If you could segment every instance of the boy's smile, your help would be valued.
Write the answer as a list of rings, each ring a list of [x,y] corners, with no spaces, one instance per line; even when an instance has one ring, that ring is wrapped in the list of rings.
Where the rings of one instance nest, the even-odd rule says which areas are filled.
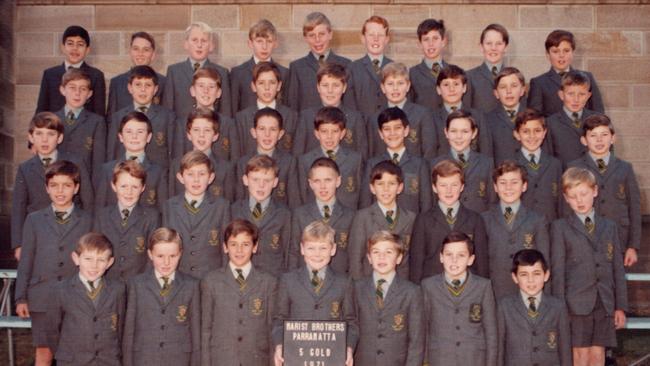
[[[301,242],[301,253],[303,256],[305,262],[309,269],[319,271],[324,268],[329,264],[331,257],[335,255],[336,251],[336,244],[325,241],[308,241],[304,242]]]
[[[47,183],[46,190],[55,208],[59,210],[65,210],[71,206],[74,195],[79,191],[79,184],[76,184],[71,177],[64,175],[54,175]]]
[[[322,55],[326,53],[329,48],[329,45],[332,38],[332,31],[328,29],[326,25],[322,24],[319,24],[306,34],[305,33],[304,38],[308,44],[312,52],[318,55]]]
[[[547,131],[542,124],[540,120],[529,120],[520,126],[518,130],[512,131],[516,139],[521,142],[522,146],[528,151],[533,152],[537,150],[542,144],[546,135]]]
[[[148,250],[148,255],[155,270],[162,276],[169,276],[174,273],[179,263],[182,253],[177,243],[169,242],[158,242],[152,249]]]
[[[505,54],[507,46],[503,38],[502,34],[494,30],[490,30],[485,33],[484,41],[479,45],[483,53],[485,60],[494,65],[501,63]]]
[[[90,48],[82,37],[78,36],[72,36],[66,38],[65,43],[61,45],[61,52],[65,55],[67,63],[75,65],[83,61],[88,54],[90,50]]]
[[[441,37],[439,30],[430,30],[427,34],[423,35],[418,43],[418,47],[420,48],[424,55],[426,59],[437,61],[440,57],[443,49],[446,45],[447,41],[446,38]]]
[[[72,256],[73,261],[79,268],[79,272],[85,279],[93,282],[100,278],[113,263],[114,259],[110,250],[105,250],[101,252],[95,250],[84,250],[80,255],[73,251]]]
[[[365,25],[365,33],[361,37],[362,42],[365,46],[368,54],[374,56],[379,56],[383,54],[385,48],[389,41],[389,37],[386,33],[386,29],[380,23],[370,22]]]
[[[123,207],[128,208],[134,207],[137,203],[141,194],[145,188],[141,180],[141,179],[132,176],[127,172],[123,172],[118,175],[115,183],[111,182],[111,186],[117,197],[118,201]]]
[[[257,250],[257,244],[252,242],[252,237],[246,232],[241,232],[235,236],[231,236],[225,244],[224,242],[223,250],[228,256],[231,263],[237,268],[241,268],[250,262],[252,256]]]
[[[38,154],[45,156],[49,156],[57,147],[63,140],[64,136],[59,134],[56,130],[45,128],[40,128],[36,127],[38,128],[34,128],[33,132],[28,135],[28,139],[34,146],[34,148]]]

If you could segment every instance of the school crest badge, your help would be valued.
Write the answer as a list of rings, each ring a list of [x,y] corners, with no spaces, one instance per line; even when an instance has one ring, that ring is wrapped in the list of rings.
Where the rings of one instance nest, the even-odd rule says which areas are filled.
[[[403,330],[404,328],[404,314],[396,314],[395,316],[394,314],[392,328],[393,330],[398,332]]]
[[[344,139],[347,144],[353,144],[354,141],[353,136],[353,132],[349,129],[346,130],[346,134],[344,138]]]
[[[151,189],[147,191],[147,195],[146,202],[150,205],[154,205],[156,202],[156,193],[155,189]]]
[[[415,129],[411,129],[408,136],[409,141],[414,144],[417,143],[418,139],[417,132]]]
[[[280,245],[279,246],[280,238],[278,234],[273,234],[271,238],[271,245],[270,243],[271,248],[275,250],[279,249]]]
[[[419,190],[419,182],[417,178],[416,177],[412,177],[409,182],[409,189],[412,194],[417,194]]]
[[[607,244],[607,250],[606,257],[607,255],[607,260],[611,262],[613,260],[614,252],[614,247],[613,243],[609,242]]]
[[[354,192],[355,190],[355,181],[354,177],[351,176],[347,178],[346,185],[346,191],[350,193]]]
[[[221,146],[223,151],[227,153],[230,151],[230,142],[229,138],[223,138],[222,142],[222,146]]]
[[[470,305],[469,314],[469,318],[470,322],[474,323],[478,323],[481,322],[482,318],[482,305],[478,303],[474,303]]]
[[[348,233],[346,232],[343,232],[339,233],[339,242],[338,244],[341,249],[345,249],[347,247],[348,243]]]
[[[215,184],[211,186],[210,189],[211,194],[215,197],[217,197],[221,196],[222,192],[222,190],[220,186],[216,184]]]
[[[480,181],[479,184],[479,188],[478,193],[479,197],[485,197],[486,195],[486,185],[485,181]]]
[[[111,330],[113,331],[117,331],[118,315],[117,313],[113,313],[112,315],[111,313]]]
[[[276,196],[281,198],[285,197],[286,193],[286,186],[285,182],[279,182],[276,191]]]
[[[290,151],[292,148],[293,143],[293,139],[292,135],[288,134],[285,134],[285,135],[282,142],[283,146],[285,149]]]
[[[624,184],[619,184],[617,194],[616,193],[617,197],[618,198],[622,200],[626,199],[626,193]]]
[[[558,195],[558,184],[556,182],[552,182],[554,183],[551,183],[551,193],[553,197],[557,197]]]
[[[135,251],[140,254],[144,252],[145,250],[145,241],[144,237],[136,237],[136,242]]]
[[[89,151],[91,151],[94,143],[93,138],[89,136],[88,135],[85,139],[84,144],[85,149]]]
[[[524,241],[523,245],[525,249],[531,249],[533,248],[534,240],[534,234],[530,233],[525,233],[524,236]]]
[[[155,141],[158,146],[164,146],[165,142],[165,136],[164,132],[160,131],[155,133]]]
[[[251,312],[253,315],[258,316],[262,314],[263,312],[263,303],[262,299],[258,298],[255,298],[254,300],[253,298]]]
[[[557,345],[557,333],[554,331],[549,331],[547,337],[547,346],[551,349],[556,349]]]
[[[330,313],[330,317],[333,319],[339,319],[341,314],[340,313],[340,302],[336,301],[333,301],[331,304]]]
[[[219,243],[219,231],[215,229],[211,229],[209,233],[209,239],[208,241],[211,246],[217,246]]]
[[[178,308],[176,318],[178,322],[185,322],[187,319],[187,306],[185,305],[179,305]]]

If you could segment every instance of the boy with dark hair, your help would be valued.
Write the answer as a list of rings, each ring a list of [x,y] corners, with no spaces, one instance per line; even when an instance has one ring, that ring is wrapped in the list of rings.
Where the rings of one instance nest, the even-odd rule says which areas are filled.
[[[438,76],[441,70],[448,65],[443,59],[443,54],[448,42],[445,25],[442,19],[437,20],[432,18],[429,18],[422,21],[417,27],[418,47],[424,56],[421,63],[411,67],[409,71],[409,77],[411,81],[410,98],[413,102],[433,110],[439,108],[442,102],[439,94],[435,92]]]

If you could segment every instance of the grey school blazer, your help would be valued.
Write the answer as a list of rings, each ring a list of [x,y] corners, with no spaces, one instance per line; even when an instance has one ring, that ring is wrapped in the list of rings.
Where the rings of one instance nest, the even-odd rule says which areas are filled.
[[[552,68],[545,73],[531,79],[530,83],[528,101],[529,106],[542,112],[546,117],[558,112],[562,111],[563,104],[558,95],[561,85],[561,76]],[[586,108],[596,111],[600,113],[604,113],[604,106],[600,92],[593,75],[589,72],[585,71],[581,71],[587,75],[590,81],[592,95],[587,103]]]
[[[381,72],[376,74],[372,61],[367,54],[362,57],[354,61],[349,64],[349,77],[344,102],[347,107],[351,109],[356,110],[367,116],[380,112],[387,102],[386,98],[381,89]],[[379,69],[394,61],[384,55]]]
[[[56,148],[61,152],[66,152],[76,156],[84,162],[91,176],[100,168],[105,159],[106,149],[106,123],[104,117],[84,109],[82,109],[77,118],[69,126],[65,121],[65,111],[62,109],[55,113],[61,120],[65,128],[63,142]]]

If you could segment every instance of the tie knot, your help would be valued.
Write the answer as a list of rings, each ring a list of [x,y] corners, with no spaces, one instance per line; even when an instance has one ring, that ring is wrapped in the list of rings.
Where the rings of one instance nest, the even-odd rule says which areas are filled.
[[[491,71],[492,75],[495,77],[497,76],[498,72],[498,68],[496,66],[492,66]]]
[[[335,150],[327,150],[326,153],[329,158],[333,160],[335,160],[336,156],[335,152],[333,151]]]
[[[452,217],[453,217],[453,208],[448,208],[447,211],[447,216]]]
[[[393,163],[397,165],[399,162],[399,154],[397,153],[393,153],[392,155],[392,159],[391,159]]]
[[[95,290],[95,285],[93,281],[89,280],[87,282],[91,290]]]
[[[121,212],[124,219],[127,219],[129,216],[130,215],[130,211],[127,209],[123,209]]]
[[[456,106],[451,106],[450,108],[452,112],[454,112],[458,110],[458,107]]]
[[[329,206],[328,205],[324,205],[323,208],[323,215],[325,219],[329,219],[331,215],[331,210]]]
[[[64,216],[65,218],[66,212],[64,211],[55,211],[55,215],[58,220],[63,220]]]
[[[138,111],[142,113],[146,113],[148,109],[146,106],[140,106],[139,108],[138,106]]]
[[[197,200],[191,200],[189,203],[192,208],[196,208],[197,206],[197,202],[198,204]]]
[[[318,56],[318,62],[322,64],[323,63],[325,62],[325,55],[322,54]]]
[[[455,279],[451,281],[452,286],[456,288],[457,288],[461,285],[461,281],[459,279]]]
[[[169,285],[169,277],[167,276],[162,276],[161,278],[163,282],[163,286],[165,286]]]
[[[391,217],[392,218],[394,214],[394,211],[392,210],[387,210],[386,212],[386,216],[389,217]]]
[[[507,110],[507,113],[510,119],[513,120],[515,119],[516,115],[516,111],[514,110]]]
[[[440,63],[436,62],[434,63],[433,64],[431,70],[433,75],[437,77],[438,76],[441,69]]]
[[[561,78],[563,78],[567,73],[566,71],[562,71],[558,73]]]
[[[531,163],[535,163],[535,154],[531,154],[533,153],[529,154],[529,159]]]
[[[511,207],[510,208],[509,206],[505,208],[505,212],[511,214],[512,214],[513,211]]]
[[[536,298],[532,296],[528,297],[528,300],[530,304],[535,304],[536,300]]]
[[[193,71],[196,72],[200,67],[201,66],[200,63],[197,62],[193,64]]]
[[[580,118],[580,116],[578,112],[572,112],[572,118],[575,120]]]
[[[132,161],[138,160],[138,156],[134,155],[130,155],[132,156],[129,156],[129,160],[134,160]]]
[[[387,282],[385,279],[378,279],[377,282],[377,287],[381,287],[383,284]]]
[[[458,159],[461,163],[465,163],[466,161],[465,154],[463,153],[458,153]]]
[[[48,167],[50,164],[52,160],[52,158],[48,157],[44,158],[42,158],[42,164],[46,167]]]
[[[243,270],[239,268],[236,268],[235,271],[237,272],[238,276],[243,276]]]

